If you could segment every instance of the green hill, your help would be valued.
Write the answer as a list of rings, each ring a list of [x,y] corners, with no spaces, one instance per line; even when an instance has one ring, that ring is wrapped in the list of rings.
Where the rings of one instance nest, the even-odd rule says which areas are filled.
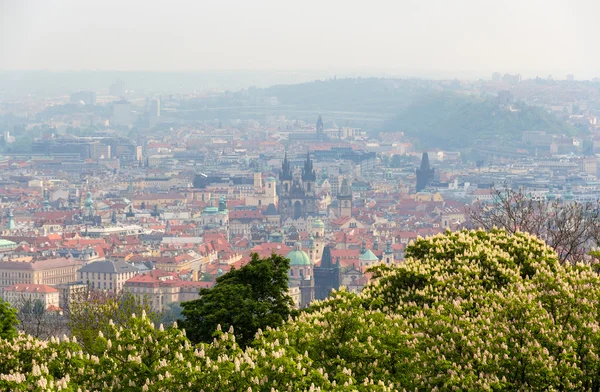
[[[490,141],[500,142],[520,139],[523,131],[534,130],[544,131],[555,134],[576,134],[575,128],[541,108],[518,103],[509,108],[498,104],[494,101],[452,93],[431,93],[412,102],[393,119],[384,125],[383,130],[389,132],[402,131],[408,136],[418,138],[425,147],[452,148],[470,147],[478,140],[485,142]]]

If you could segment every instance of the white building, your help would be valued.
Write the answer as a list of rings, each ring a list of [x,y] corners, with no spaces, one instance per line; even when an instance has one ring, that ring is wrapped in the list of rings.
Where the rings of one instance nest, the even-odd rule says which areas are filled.
[[[18,308],[29,302],[35,302],[39,300],[45,305],[45,310],[50,307],[59,308],[59,290],[51,286],[38,284],[16,284],[5,288],[3,291],[3,299],[13,307]]]
[[[121,291],[125,282],[136,275],[138,270],[127,262],[121,261],[97,261],[89,264],[78,270],[78,279],[87,285],[92,289],[119,292]]]

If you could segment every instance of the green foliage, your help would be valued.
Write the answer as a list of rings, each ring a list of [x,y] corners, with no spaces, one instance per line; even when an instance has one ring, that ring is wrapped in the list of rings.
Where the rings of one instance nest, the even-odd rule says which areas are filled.
[[[17,336],[17,331],[16,327],[18,324],[18,320],[16,316],[16,309],[12,308],[8,303],[0,299],[0,339],[9,339],[13,338]]]
[[[279,326],[289,317],[294,302],[288,294],[288,280],[289,260],[281,256],[274,254],[267,258],[261,259],[254,253],[250,262],[238,270],[233,269],[216,280],[216,284],[212,289],[200,289],[201,298],[181,304],[184,309],[182,313],[185,318],[182,323],[191,341],[195,343],[212,341],[214,333],[219,325],[224,328],[234,327],[237,341],[243,346],[249,344],[259,329],[264,329],[268,326],[275,327]]]
[[[520,140],[523,131],[538,130],[559,134],[575,134],[577,130],[541,108],[519,104],[515,105],[516,112],[505,108],[492,101],[453,93],[429,93],[423,97],[414,101],[394,119],[386,124],[385,129],[393,132],[402,131],[408,136],[417,137],[425,146],[443,148],[458,148],[471,147],[479,140],[486,142],[503,140],[508,141]]]
[[[259,329],[252,344],[243,349],[233,328],[226,332],[216,329],[212,343],[192,345],[182,329],[156,327],[144,314],[128,318],[120,325],[111,322],[95,337],[91,352],[81,348],[75,339],[42,341],[23,334],[12,340],[0,340],[0,390],[56,390],[173,391],[177,390],[262,391],[416,391],[447,390],[545,391],[552,390],[579,391],[598,390],[600,382],[600,277],[589,266],[561,264],[552,249],[531,235],[494,230],[447,233],[416,241],[408,247],[406,262],[395,267],[377,266],[373,272],[376,279],[359,294],[338,291],[276,328]],[[265,261],[255,258],[254,276],[262,276]],[[235,287],[247,278],[234,275],[230,279]]]

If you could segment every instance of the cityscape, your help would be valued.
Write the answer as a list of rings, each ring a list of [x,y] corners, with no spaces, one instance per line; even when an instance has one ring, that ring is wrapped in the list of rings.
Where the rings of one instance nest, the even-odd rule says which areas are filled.
[[[326,4],[309,25],[314,7],[287,6],[260,0],[256,8],[243,4],[173,4],[158,8],[127,1],[108,5],[52,0],[51,4],[27,0],[23,5],[0,2],[0,98],[0,390],[79,391],[259,391],[600,390],[600,74],[593,75],[596,5],[545,4],[487,8],[469,0],[460,6],[403,4],[364,6]]]

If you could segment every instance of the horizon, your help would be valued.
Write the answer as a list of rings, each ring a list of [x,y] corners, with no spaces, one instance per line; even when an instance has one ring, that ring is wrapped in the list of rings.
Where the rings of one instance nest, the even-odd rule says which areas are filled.
[[[181,0],[164,7],[142,1],[91,1],[83,3],[67,0],[9,2],[4,0],[0,4],[0,71],[40,70],[57,71],[175,72],[254,71],[282,72],[300,70],[307,72],[353,72],[398,73],[416,77],[431,75],[474,75],[478,78],[491,76],[491,72],[518,73],[528,78],[551,74],[557,81],[572,73],[579,79],[589,79],[600,76],[593,65],[600,61],[600,54],[589,49],[595,46],[593,38],[600,35],[600,28],[592,17],[600,12],[600,4],[591,1],[563,2],[558,0],[522,2],[511,0],[498,5],[466,0],[449,3],[438,0],[424,2],[408,1],[401,4],[384,1],[375,2],[368,7],[353,3],[332,1],[323,4],[311,1],[298,5],[281,4],[272,0],[260,0],[251,4],[235,0],[203,4]]]

